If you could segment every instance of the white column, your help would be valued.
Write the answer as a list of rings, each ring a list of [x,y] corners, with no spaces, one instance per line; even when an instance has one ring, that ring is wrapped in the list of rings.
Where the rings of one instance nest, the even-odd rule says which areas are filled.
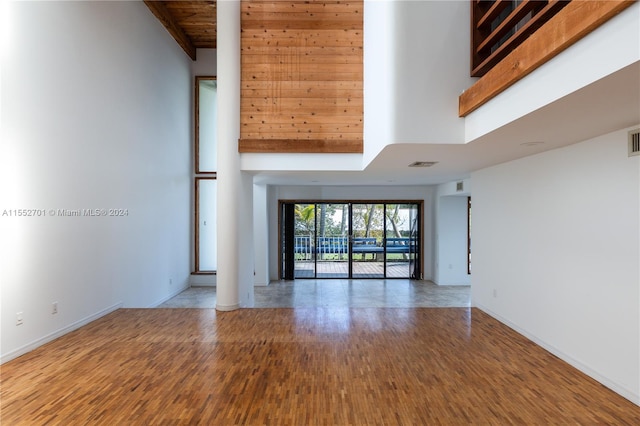
[[[255,277],[254,236],[253,232],[254,228],[253,209],[253,175],[247,172],[239,172],[240,188],[240,192],[238,195],[238,208],[237,212],[239,225],[237,237],[239,241],[238,264],[239,264],[238,279],[239,302],[241,307],[254,307],[254,285]]]
[[[217,300],[216,309],[222,311],[234,310],[240,307],[240,235],[241,231],[239,213],[241,207],[240,193],[242,189],[238,143],[240,122],[240,1],[217,1],[217,70],[218,92],[218,159],[217,244],[218,248],[217,269]]]

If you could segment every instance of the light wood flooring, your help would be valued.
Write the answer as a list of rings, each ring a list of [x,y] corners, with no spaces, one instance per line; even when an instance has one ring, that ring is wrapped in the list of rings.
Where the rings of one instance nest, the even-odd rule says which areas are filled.
[[[475,308],[311,308],[247,309],[219,313],[212,309],[122,309],[1,366],[0,421],[1,425],[184,425],[188,424],[209,425],[410,425],[523,424],[640,425],[640,408],[591,379]]]

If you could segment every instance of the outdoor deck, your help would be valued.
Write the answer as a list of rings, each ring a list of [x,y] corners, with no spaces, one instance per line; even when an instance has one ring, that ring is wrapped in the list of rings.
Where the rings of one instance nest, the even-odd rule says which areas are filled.
[[[331,261],[317,261],[317,278],[346,278],[348,275],[348,263],[346,260],[342,261],[333,260]],[[353,262],[353,278],[384,278],[383,262],[369,262]],[[410,262],[391,262],[387,261],[387,278],[410,278]],[[295,278],[314,278],[314,261],[296,261],[295,266]]]

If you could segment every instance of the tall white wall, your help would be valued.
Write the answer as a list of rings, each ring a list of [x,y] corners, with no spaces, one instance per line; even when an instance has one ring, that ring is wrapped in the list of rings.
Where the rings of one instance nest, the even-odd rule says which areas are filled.
[[[474,79],[470,77],[469,34],[470,7],[468,1],[416,1],[408,0],[394,1],[365,1],[364,26],[364,86],[365,90],[364,165],[369,164],[387,145],[397,143],[464,143],[465,137],[464,119],[458,117],[458,96],[472,84]]]
[[[364,60],[364,72],[363,87],[366,94],[364,100],[365,106],[364,113],[365,117],[363,127],[364,147],[363,164],[368,164],[383,150],[385,146],[393,141],[393,126],[394,92],[394,69],[393,64],[394,40],[391,36],[394,32],[394,2],[388,1],[372,1],[366,0],[364,10],[364,27],[363,38]]]
[[[451,195],[437,198],[436,213],[436,254],[434,282],[439,285],[470,285],[470,277],[468,270],[468,197]]]
[[[392,119],[393,143],[464,143],[464,119],[458,117],[458,96],[473,84],[474,79],[469,76],[470,64],[469,45],[470,35],[469,31],[470,13],[469,2],[464,0],[418,1],[393,1],[394,32],[386,35],[392,39],[394,56],[390,63],[393,67],[391,84],[393,88],[393,116],[387,117]],[[367,92],[365,110],[375,99]]]
[[[8,2],[3,11],[3,30],[2,83],[2,140],[0,156],[0,214],[7,209],[44,209],[45,217],[0,217],[1,354],[3,362],[117,307],[146,307],[156,305],[186,287],[190,271],[191,174],[192,104],[191,62],[142,2]],[[113,209],[125,209],[122,217],[52,217],[51,209]],[[23,325],[16,326],[16,312],[23,312]],[[52,315],[52,302],[58,302],[58,314]]]
[[[472,174],[473,192],[473,251],[472,304],[508,324],[575,366],[636,403],[640,401],[640,157],[627,158],[627,128],[563,148],[478,171]]]
[[[423,200],[423,251],[424,266],[423,275],[424,279],[429,280],[433,278],[434,235],[434,207],[435,187],[427,186],[406,186],[402,187],[394,186],[275,186],[268,191],[269,229],[268,249],[270,254],[269,259],[269,276],[271,280],[278,280],[278,235],[279,231],[278,222],[278,200],[312,200],[316,201],[327,200]]]

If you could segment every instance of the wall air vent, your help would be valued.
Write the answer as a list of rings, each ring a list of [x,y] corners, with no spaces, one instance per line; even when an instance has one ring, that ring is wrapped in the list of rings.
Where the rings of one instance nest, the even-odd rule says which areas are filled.
[[[628,146],[629,144],[628,153],[629,156],[640,156],[640,129],[635,129],[630,131],[628,135]]]
[[[409,167],[430,167],[436,164],[437,164],[437,162],[421,161],[417,161],[415,162],[410,164]]]
[[[462,181],[456,183],[456,192],[463,192],[464,190],[464,182]]]

